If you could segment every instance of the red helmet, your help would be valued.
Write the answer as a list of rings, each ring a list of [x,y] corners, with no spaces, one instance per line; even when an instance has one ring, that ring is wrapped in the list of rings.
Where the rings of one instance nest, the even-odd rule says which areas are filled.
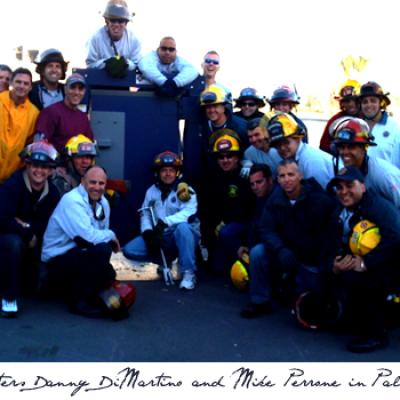
[[[374,138],[370,133],[369,125],[363,120],[359,118],[348,118],[343,120],[343,122],[339,123],[333,133],[334,143],[338,144],[343,143],[358,144],[373,145],[377,144],[373,142]]]
[[[153,166],[155,170],[158,170],[163,167],[174,167],[178,169],[178,170],[182,167],[182,162],[179,156],[175,153],[167,150],[159,154],[154,158],[153,162]]]

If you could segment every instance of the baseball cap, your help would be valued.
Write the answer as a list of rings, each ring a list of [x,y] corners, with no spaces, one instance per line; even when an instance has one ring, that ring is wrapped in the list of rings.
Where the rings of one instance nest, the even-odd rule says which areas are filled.
[[[330,181],[329,186],[336,186],[340,181],[344,181],[351,182],[355,180],[357,180],[362,183],[364,183],[364,177],[359,169],[359,168],[352,166],[341,168],[332,180]]]
[[[67,79],[65,83],[66,86],[68,87],[74,84],[79,83],[86,87],[87,85],[85,78],[80,74],[78,73],[72,73]]]

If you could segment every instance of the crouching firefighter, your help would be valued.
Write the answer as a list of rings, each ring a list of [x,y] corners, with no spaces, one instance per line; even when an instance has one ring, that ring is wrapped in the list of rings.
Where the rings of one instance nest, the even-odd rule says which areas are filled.
[[[88,317],[98,317],[109,316],[117,320],[128,316],[128,306],[134,302],[134,288],[131,286],[131,301],[126,304],[119,294],[121,284],[115,281],[116,274],[110,262],[111,253],[120,251],[119,242],[114,232],[109,229],[110,208],[107,200],[104,196],[107,179],[106,173],[101,166],[93,166],[85,172],[81,184],[64,195],[51,216],[44,236],[41,260],[45,263],[49,285],[55,286],[65,292],[71,312]]]
[[[166,270],[177,255],[179,268],[182,278],[180,285],[181,289],[191,290],[195,288],[196,282],[196,262],[195,251],[200,241],[200,225],[197,215],[197,196],[193,189],[181,180],[180,173],[182,166],[182,161],[176,154],[170,151],[165,151],[154,157],[153,166],[155,174],[155,182],[146,192],[144,201],[141,210],[141,235],[135,238],[124,246],[123,253],[128,258],[138,260],[153,260],[158,263],[162,262],[164,278],[167,284],[173,283],[169,271]]]

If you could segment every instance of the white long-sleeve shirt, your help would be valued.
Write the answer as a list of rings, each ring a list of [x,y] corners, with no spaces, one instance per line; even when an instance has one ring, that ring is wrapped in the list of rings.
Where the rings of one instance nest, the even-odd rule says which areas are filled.
[[[101,243],[108,242],[116,238],[115,233],[109,229],[110,208],[107,200],[103,195],[96,207],[96,213],[100,215],[103,210],[105,218],[99,219],[94,218],[93,209],[89,203],[88,194],[83,185],[81,183],[79,186],[64,195],[61,199],[49,220],[47,228],[44,235],[41,259],[46,262],[52,258],[65,253],[76,246],[74,238],[78,236],[95,245]]]
[[[156,185],[152,185],[146,192],[145,198],[142,207],[144,208],[149,207],[153,207],[156,221],[156,224],[160,219],[170,227],[183,222],[190,222],[189,218],[196,215],[197,211],[197,197],[193,189],[190,188],[191,195],[189,200],[183,203],[177,196],[176,192],[172,190],[164,201],[161,198],[161,191]],[[153,228],[151,218],[150,210],[143,210],[141,217],[141,232],[148,230]]]
[[[86,64],[88,68],[102,69],[105,68],[105,61],[110,58],[116,55],[113,47],[111,43],[111,39],[107,31],[107,28],[104,26],[94,34],[87,44],[87,53]],[[141,43],[131,30],[125,29],[121,39],[113,42],[119,55],[124,57],[127,61],[129,70],[134,70],[139,62],[141,55]]]
[[[391,163],[398,168],[400,168],[400,126],[396,120],[385,113],[380,121],[376,124],[374,126],[371,133],[377,146],[369,146],[367,154],[374,158],[381,158]]]
[[[178,87],[184,87],[193,81],[199,74],[192,64],[179,56],[176,57],[175,61],[170,64],[163,64],[160,59],[156,51],[152,51],[141,59],[138,66],[145,78],[158,86],[162,86],[168,78],[173,78],[173,79]]]

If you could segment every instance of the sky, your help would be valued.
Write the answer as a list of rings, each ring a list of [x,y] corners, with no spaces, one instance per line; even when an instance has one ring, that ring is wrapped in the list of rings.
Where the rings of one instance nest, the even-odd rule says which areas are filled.
[[[129,26],[141,40],[144,54],[157,47],[161,37],[168,35],[174,36],[177,42],[178,54],[192,62],[200,70],[201,59],[206,51],[213,49],[221,53],[221,70],[217,79],[231,89],[235,98],[242,88],[250,86],[257,88],[262,95],[269,96],[275,87],[282,84],[295,85],[301,97],[316,96],[328,101],[330,93],[346,80],[339,61],[347,55],[362,56],[370,60],[362,74],[354,77],[362,82],[374,80],[381,84],[384,90],[400,98],[400,58],[397,46],[399,35],[397,30],[398,18],[395,0],[337,0],[333,1],[313,0],[288,0],[284,1],[256,0],[188,0],[156,0],[138,1],[128,0],[129,8],[136,14]],[[73,67],[84,67],[85,44],[89,38],[103,23],[102,13],[106,4],[106,0],[44,0],[38,1],[20,0],[16,2],[9,1],[2,4],[3,21],[0,25],[1,42],[0,47],[0,63],[9,63],[13,67],[19,66],[15,59],[13,49],[22,44],[25,49],[37,49],[41,51],[51,47],[60,49]],[[34,69],[30,62],[25,61],[24,65]]]

